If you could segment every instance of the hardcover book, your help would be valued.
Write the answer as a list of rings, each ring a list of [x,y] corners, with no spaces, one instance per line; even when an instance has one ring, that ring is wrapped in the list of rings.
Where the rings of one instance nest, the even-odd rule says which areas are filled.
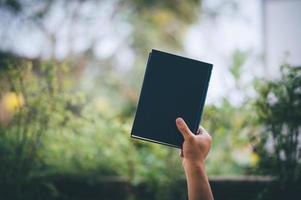
[[[170,146],[180,148],[184,140],[181,134],[177,129],[175,121],[177,117],[183,118],[192,132],[196,133],[199,126],[204,106],[210,77],[213,65],[208,63],[156,50],[153,49],[149,55],[136,112],[131,132],[131,137]]]

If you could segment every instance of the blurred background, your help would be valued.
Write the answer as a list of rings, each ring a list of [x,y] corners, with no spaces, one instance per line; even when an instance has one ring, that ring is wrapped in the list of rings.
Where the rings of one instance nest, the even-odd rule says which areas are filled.
[[[201,124],[210,132],[213,138],[213,145],[206,165],[215,199],[297,199],[300,194],[301,178],[301,0],[165,0],[43,0],[0,0],[0,199],[160,199],[187,199],[185,179],[177,149],[130,139],[130,132],[145,70],[148,53],[153,48],[193,58],[214,64],[203,117]]]

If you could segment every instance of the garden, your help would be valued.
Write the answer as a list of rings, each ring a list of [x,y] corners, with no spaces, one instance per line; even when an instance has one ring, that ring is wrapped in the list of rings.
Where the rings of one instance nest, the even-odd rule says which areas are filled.
[[[45,200],[66,199],[120,199],[133,200],[154,199],[163,200],[187,198],[186,183],[178,149],[131,139],[130,134],[138,100],[149,50],[156,47],[183,54],[185,47],[185,34],[191,25],[198,20],[202,2],[197,0],[181,1],[142,1],[138,0],[94,1],[28,1],[14,0],[0,2],[1,24],[1,36],[6,39],[0,49],[0,199],[41,199]],[[301,68],[284,61],[277,69],[278,77],[251,76],[245,68],[253,52],[235,49],[228,58],[229,64],[225,69],[233,83],[233,88],[220,98],[218,103],[206,102],[201,125],[209,131],[213,139],[213,143],[206,165],[213,192],[216,199],[296,199],[300,196],[301,176]],[[22,32],[23,41],[29,40],[29,45],[18,43],[18,48],[6,48],[4,44],[13,44],[18,39],[18,31]],[[39,51],[34,49],[32,54],[27,53],[42,34],[45,41]],[[230,96],[239,93],[240,99],[239,103],[233,103]],[[7,19],[14,19],[6,31],[3,26]],[[214,93],[218,88],[210,87],[208,93]],[[25,48],[24,52],[20,53],[19,48]],[[245,81],[245,76],[249,77],[249,82]]]

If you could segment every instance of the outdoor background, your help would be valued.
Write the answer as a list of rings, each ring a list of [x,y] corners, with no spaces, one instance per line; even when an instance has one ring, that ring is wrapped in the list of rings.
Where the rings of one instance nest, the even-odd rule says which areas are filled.
[[[153,48],[208,62],[214,65],[201,125],[210,132],[213,138],[213,145],[206,163],[206,167],[216,199],[297,199],[301,183],[301,0],[291,0],[150,0],[0,0],[0,199],[163,199],[187,199],[187,194],[184,174],[177,149],[131,139],[130,132],[144,74],[148,54]]]

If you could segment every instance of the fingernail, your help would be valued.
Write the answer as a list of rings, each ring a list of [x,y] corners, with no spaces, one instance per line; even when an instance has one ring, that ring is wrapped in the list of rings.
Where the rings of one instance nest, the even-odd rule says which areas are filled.
[[[177,118],[176,121],[177,124],[181,126],[183,124],[183,120],[181,118]]]

